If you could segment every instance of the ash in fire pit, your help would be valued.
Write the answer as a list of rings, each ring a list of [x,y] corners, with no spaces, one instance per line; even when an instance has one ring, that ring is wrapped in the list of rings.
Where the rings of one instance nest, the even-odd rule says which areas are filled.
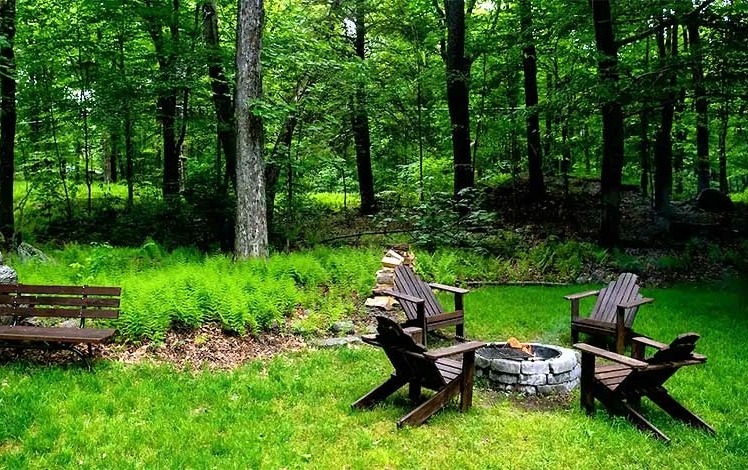
[[[580,368],[578,356],[575,351],[557,346],[532,343],[526,348],[517,348],[517,343],[499,343],[492,343],[476,351],[476,376],[485,377],[491,387],[499,390],[532,394],[548,394],[567,393],[574,389],[579,383]]]

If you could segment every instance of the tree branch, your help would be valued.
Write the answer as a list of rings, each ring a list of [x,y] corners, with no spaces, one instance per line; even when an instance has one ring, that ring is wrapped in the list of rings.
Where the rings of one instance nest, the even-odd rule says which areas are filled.
[[[666,21],[664,21],[652,27],[635,34],[634,35],[616,42],[617,48],[636,42],[677,23],[687,23],[689,19],[696,16],[712,4],[716,0],[705,0],[704,2],[694,9],[684,15],[681,19],[676,15],[673,16]]]

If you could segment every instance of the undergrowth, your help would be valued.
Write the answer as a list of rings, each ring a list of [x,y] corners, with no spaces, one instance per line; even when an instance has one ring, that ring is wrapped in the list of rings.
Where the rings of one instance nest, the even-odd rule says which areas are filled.
[[[319,248],[291,253],[275,253],[267,259],[236,262],[226,255],[206,255],[193,247],[168,251],[150,239],[139,248],[115,248],[106,244],[70,245],[61,250],[49,251],[50,261],[12,257],[6,261],[17,270],[20,282],[28,284],[64,284],[119,285],[123,290],[120,318],[114,324],[125,341],[162,340],[170,328],[195,328],[207,322],[219,322],[225,330],[241,335],[276,330],[312,335],[327,331],[335,321],[356,316],[375,282],[375,273],[381,266],[382,248]],[[608,252],[588,243],[552,238],[533,245],[508,233],[495,235],[493,255],[473,249],[438,249],[432,252],[415,249],[417,271],[428,281],[459,285],[472,281],[494,283],[519,281],[600,282],[599,272],[630,272],[651,274],[658,272],[686,273],[702,262],[727,263],[744,270],[748,243],[728,250],[694,238],[684,250],[651,259],[618,251]]]

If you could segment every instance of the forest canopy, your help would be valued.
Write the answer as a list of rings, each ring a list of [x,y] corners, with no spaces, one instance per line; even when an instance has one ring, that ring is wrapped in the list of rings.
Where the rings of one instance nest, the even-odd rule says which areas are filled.
[[[261,127],[264,193],[271,241],[277,243],[299,237],[303,209],[316,194],[344,193],[346,204],[372,215],[394,198],[399,205],[413,205],[448,193],[458,199],[470,188],[496,187],[511,181],[531,200],[543,201],[548,179],[578,177],[600,179],[600,244],[615,245],[618,241],[622,184],[637,185],[661,216],[668,217],[671,200],[691,198],[710,186],[724,193],[744,191],[748,177],[746,142],[748,4],[744,1],[700,0],[558,2],[547,0],[503,2],[400,0],[271,0],[251,3],[264,10],[261,57],[261,92],[245,103]],[[0,5],[0,228],[7,242],[21,238],[58,239],[77,226],[94,231],[117,220],[137,228],[101,236],[114,243],[140,244],[146,234],[182,243],[231,248],[237,191],[236,127],[237,18],[239,1],[119,0],[1,0]],[[155,222],[142,231],[138,221]]]

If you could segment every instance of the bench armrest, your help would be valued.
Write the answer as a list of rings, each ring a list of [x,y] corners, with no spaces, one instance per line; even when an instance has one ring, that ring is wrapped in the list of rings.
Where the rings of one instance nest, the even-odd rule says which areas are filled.
[[[469,293],[469,290],[464,288],[436,283],[428,283],[429,287],[440,290],[456,294],[465,294]]]
[[[426,351],[423,355],[428,358],[434,360],[458,354],[463,354],[467,352],[474,351],[486,345],[486,342],[476,341],[470,341],[431,351]]]
[[[620,303],[616,306],[627,309],[649,303],[651,303],[655,300],[652,298],[648,298],[644,297],[644,298],[637,299],[625,302]]]
[[[584,343],[575,343],[574,347],[584,353],[588,353],[614,362],[638,369],[642,369],[648,367],[648,363],[619,354],[615,353]]]
[[[588,291],[580,293],[567,295],[568,296],[564,296],[565,299],[570,300],[575,300],[595,295],[598,295],[600,291],[599,290],[595,290],[593,291]]]

